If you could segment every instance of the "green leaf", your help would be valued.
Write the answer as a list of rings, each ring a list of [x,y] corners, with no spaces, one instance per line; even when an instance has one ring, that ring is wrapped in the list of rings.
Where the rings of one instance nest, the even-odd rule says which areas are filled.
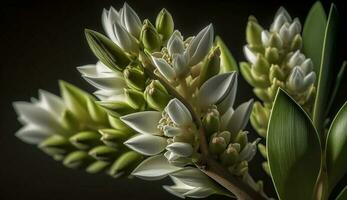
[[[109,39],[103,35],[95,31],[90,30],[85,28],[85,32],[86,38],[90,48],[98,59],[102,62],[108,67],[113,70],[117,70],[122,71],[130,62],[130,60],[120,47],[119,47],[113,42]]]
[[[333,91],[330,97],[330,100],[328,106],[326,110],[326,116],[328,115],[330,110],[332,106],[338,91],[341,83],[341,79],[342,80],[346,70],[347,65],[347,61],[344,61],[342,64],[341,68],[340,69],[336,78],[336,79]]]
[[[339,194],[335,200],[346,200],[347,198],[347,186],[345,186],[345,187]]]
[[[232,71],[238,71],[238,67],[237,63],[235,59],[228,48],[219,36],[217,36],[215,40],[216,46],[218,46],[220,49],[221,53],[220,58],[221,58],[220,63],[221,61],[221,66],[220,73],[224,73]]]
[[[313,192],[318,174],[320,169],[321,159],[320,141],[313,125],[308,116],[300,106],[286,93],[281,89],[279,89],[276,96],[273,109],[270,118],[267,136],[267,148],[269,165],[272,177],[279,199],[284,200],[305,200],[312,199]]]
[[[332,4],[330,10],[327,24],[323,46],[322,54],[322,58],[319,75],[317,89],[317,93],[314,105],[313,114],[313,121],[316,128],[321,135],[323,135],[323,127],[325,116],[325,111],[327,107],[328,101],[330,98],[329,91],[331,90],[330,85],[331,87],[332,70],[334,63],[335,59],[334,58],[334,52],[336,44],[337,19],[337,12],[336,8],[334,4]]]
[[[347,112],[347,102],[341,107],[341,108],[335,117],[330,127],[327,138],[326,147],[326,159],[329,183],[330,189],[332,189],[342,177],[346,174],[347,170]]]
[[[319,75],[321,64],[322,53],[325,31],[327,23],[327,19],[326,14],[322,5],[318,0],[312,7],[309,12],[304,25],[303,32],[303,50],[305,54],[308,58],[311,58],[314,64],[314,70],[319,77]]]

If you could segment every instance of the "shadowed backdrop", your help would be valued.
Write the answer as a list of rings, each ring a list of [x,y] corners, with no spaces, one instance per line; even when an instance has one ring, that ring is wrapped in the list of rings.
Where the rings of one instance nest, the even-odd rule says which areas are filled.
[[[21,126],[12,107],[11,102],[21,100],[29,101],[31,96],[37,96],[37,89],[44,89],[59,95],[57,80],[62,79],[90,92],[94,89],[82,79],[75,68],[81,65],[95,63],[97,60],[89,49],[84,36],[84,29],[87,28],[102,32],[101,21],[102,8],[107,8],[111,5],[118,9],[125,2],[117,0],[90,0],[88,1],[61,1],[43,2],[27,1],[23,2],[15,1],[3,2],[0,11],[0,15],[3,21],[0,32],[1,40],[1,83],[1,96],[0,168],[0,200],[14,200],[31,199],[42,200],[81,199],[85,200],[108,199],[178,199],[165,192],[161,187],[161,183],[170,184],[169,180],[149,182],[138,179],[128,179],[115,180],[104,174],[91,175],[82,171],[67,169],[60,163],[55,161],[35,147],[24,143],[13,135]],[[202,1],[198,2],[170,1],[132,1],[127,1],[139,15],[141,19],[149,18],[153,23],[158,12],[164,7],[170,11],[175,21],[175,28],[180,30],[184,36],[194,35],[209,23],[213,23],[216,35],[221,36],[238,61],[244,61],[242,47],[245,43],[245,29],[248,16],[252,14],[256,16],[261,24],[267,27],[271,24],[275,13],[280,6],[284,6],[293,17],[298,17],[303,24],[306,15],[314,1],[310,0],[297,3],[289,1],[238,1]],[[261,157],[257,156],[251,164],[251,172],[256,180],[264,178],[266,191],[270,194],[275,195],[270,180],[261,169]],[[250,86],[239,76],[240,85],[238,89],[237,104],[253,97]],[[347,79],[345,76],[334,107],[334,112],[340,107],[347,98]],[[346,37],[340,37],[338,63],[347,58],[346,49],[343,44],[347,45]],[[336,2],[342,18],[340,26],[345,26],[347,8],[341,2]],[[251,138],[256,138],[256,133],[249,127]],[[207,199],[226,199],[225,197],[213,196]],[[331,1],[325,1],[324,5],[327,11]],[[346,35],[346,31],[341,29],[340,36]]]

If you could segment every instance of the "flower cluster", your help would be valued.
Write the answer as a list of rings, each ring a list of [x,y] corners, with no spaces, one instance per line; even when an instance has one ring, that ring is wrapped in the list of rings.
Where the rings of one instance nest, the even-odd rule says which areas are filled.
[[[281,7],[276,14],[273,22],[269,30],[263,29],[258,23],[254,16],[249,17],[246,33],[247,45],[244,46],[244,54],[248,61],[241,63],[240,70],[247,82],[253,86],[255,95],[264,103],[256,102],[251,117],[251,121],[252,125],[261,137],[266,137],[267,127],[272,106],[278,87],[284,89],[301,105],[308,111],[310,111],[315,94],[315,84],[316,75],[313,69],[313,63],[310,58],[306,58],[301,51],[302,46],[301,29],[300,21],[295,17],[294,21],[285,9]],[[259,148],[265,158],[266,156],[265,146],[259,143]],[[266,161],[263,165],[264,169],[268,172],[268,167]]]
[[[60,85],[63,98],[42,90],[39,91],[39,99],[33,98],[31,103],[27,102],[15,102],[14,106],[19,118],[24,125],[15,135],[25,142],[36,145],[46,153],[58,161],[62,161],[64,165],[70,168],[85,168],[88,173],[98,173],[104,171],[114,177],[128,175],[135,166],[145,158],[143,156],[127,148],[122,143],[134,134],[132,130],[120,121],[113,117],[106,114],[106,112],[94,102],[94,98],[83,91],[65,82],[61,82]]]

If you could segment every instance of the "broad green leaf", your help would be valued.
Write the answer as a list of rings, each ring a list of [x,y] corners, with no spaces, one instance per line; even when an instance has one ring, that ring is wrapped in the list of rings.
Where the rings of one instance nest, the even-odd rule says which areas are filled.
[[[342,65],[339,71],[337,77],[336,75],[336,79],[333,91],[330,97],[330,100],[328,106],[326,110],[326,116],[328,115],[331,108],[335,99],[337,93],[339,89],[341,83],[341,79],[342,80],[346,70],[347,65],[347,61],[344,61],[342,64]]]
[[[87,29],[85,31],[86,38],[90,48],[98,59],[102,62],[108,67],[113,70],[123,70],[130,62],[130,60],[120,47],[119,47],[113,42],[109,39],[103,35],[95,31],[94,31]]]
[[[346,174],[347,170],[347,112],[347,101],[339,111],[335,117],[332,123],[328,133],[326,145],[326,159],[328,175],[330,189],[332,189],[342,177]]]
[[[335,59],[334,58],[334,52],[336,45],[337,20],[337,12],[336,8],[334,4],[332,4],[330,9],[325,35],[323,46],[322,54],[322,58],[317,87],[317,93],[314,105],[313,114],[313,121],[316,128],[321,136],[323,136],[323,127],[325,116],[325,111],[327,107],[329,96],[330,91],[332,71]]]
[[[345,187],[339,194],[335,200],[346,200],[347,198],[347,186],[345,186]]]
[[[313,192],[316,180],[320,169],[321,159],[320,141],[313,125],[308,116],[300,106],[286,93],[281,89],[279,89],[276,96],[272,112],[270,118],[267,136],[267,147],[269,166],[272,177],[279,199],[284,200],[307,200],[312,199]]]
[[[308,58],[311,58],[314,64],[314,70],[316,73],[317,77],[319,76],[322,54],[323,45],[327,20],[326,14],[322,5],[318,0],[312,7],[309,12],[304,25],[303,32],[302,37],[303,35],[303,50],[305,54]]]
[[[238,71],[238,67],[237,63],[235,59],[228,48],[219,36],[217,36],[215,40],[216,46],[220,47],[221,54],[220,58],[222,59],[220,60],[221,64],[220,73],[224,73],[232,71]]]

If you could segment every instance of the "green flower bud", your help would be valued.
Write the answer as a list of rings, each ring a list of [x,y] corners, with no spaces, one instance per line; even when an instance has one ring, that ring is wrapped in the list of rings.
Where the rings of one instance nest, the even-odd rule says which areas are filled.
[[[72,131],[70,133],[79,129],[80,124],[79,122],[71,111],[67,110],[65,110],[62,115],[61,121],[61,125],[68,130]]]
[[[220,68],[219,73],[225,73],[233,71],[238,71],[238,66],[236,61],[232,54],[226,45],[221,38],[222,37],[216,36],[215,41],[215,47],[216,45],[219,49],[221,53],[220,56]]]
[[[246,30],[246,39],[249,45],[250,44],[252,46],[258,46],[262,45],[261,37],[261,33],[263,29],[255,20],[254,22],[254,17],[252,16],[253,18],[250,17],[250,18],[247,25]]]
[[[103,145],[95,147],[88,152],[88,154],[97,160],[108,161],[112,160],[116,157],[118,152],[115,148]]]
[[[228,144],[226,142],[224,138],[222,137],[217,136],[217,134],[213,134],[215,135],[212,135],[209,143],[209,151],[213,154],[218,155],[222,153],[226,148]]]
[[[219,73],[220,69],[220,55],[221,53],[219,47],[216,47],[212,49],[205,60],[202,66],[199,79],[199,84],[200,86],[206,81],[210,78],[214,76]]]
[[[257,85],[254,82],[251,72],[251,65],[249,63],[245,62],[240,62],[240,71],[243,76],[243,77],[251,86],[255,87]]]
[[[270,47],[274,47],[278,49],[281,49],[283,45],[283,43],[278,33],[272,33],[270,36],[269,41],[269,45]]]
[[[82,131],[84,132],[80,132],[69,138],[69,140],[75,147],[79,149],[84,150],[88,149],[98,144],[100,144],[100,134],[94,131]]]
[[[248,172],[248,163],[247,161],[243,161],[239,163],[234,169],[233,173],[238,176],[242,176],[246,173]]]
[[[254,88],[253,90],[254,94],[262,101],[265,102],[272,102],[271,99],[271,98],[268,93],[266,89],[258,88]]]
[[[269,78],[272,83],[274,82],[272,81],[276,78],[277,80],[284,81],[285,79],[285,74],[282,69],[279,69],[281,68],[277,65],[272,65],[270,68],[269,74]]]
[[[302,48],[302,44],[303,44],[301,35],[299,34],[297,34],[293,39],[290,45],[290,49],[293,51],[295,51]]]
[[[268,163],[269,162],[263,162],[262,165],[263,170],[269,175],[270,175],[270,169]]]
[[[206,135],[209,136],[216,132],[218,132],[220,125],[220,117],[219,113],[217,109],[210,109],[205,115],[203,118],[202,122]]]
[[[242,131],[238,133],[236,137],[234,142],[237,143],[239,143],[242,150],[245,147],[248,142],[248,138],[247,136],[248,132],[246,131]]]
[[[170,99],[170,96],[167,91],[158,80],[152,80],[150,84],[146,87],[144,94],[146,102],[147,102],[148,106],[156,110],[160,111],[164,110]]]
[[[267,127],[267,126],[269,119],[269,110],[262,106],[260,102],[255,102],[253,105],[253,109],[252,114],[254,114],[256,116],[257,122],[263,126],[263,127]]]
[[[223,137],[227,145],[228,144],[229,144],[231,140],[231,133],[228,131],[223,131],[217,134],[219,137]]]
[[[102,62],[108,67],[113,70],[117,70],[122,71],[130,62],[130,60],[120,47],[119,47],[113,42],[109,39],[103,35],[97,32],[87,29],[85,31],[86,38],[90,48],[98,59]]]
[[[143,160],[143,156],[136,152],[132,151],[127,151],[129,152],[124,153],[118,157],[118,159],[114,162],[110,168],[109,174],[114,177],[118,177],[123,175],[125,170],[128,171],[132,170],[133,168]]]
[[[262,54],[257,54],[257,58],[255,64],[254,62],[253,68],[256,72],[262,75],[267,75],[267,74],[269,71],[270,66],[268,62]]]
[[[92,163],[86,168],[86,172],[93,174],[94,174],[104,171],[110,164],[109,162],[101,161],[96,161]]]
[[[71,150],[72,150],[72,147],[67,139],[59,135],[54,135],[49,137],[39,144],[39,148],[41,149],[48,154],[52,156],[56,154],[65,154]]]
[[[131,136],[133,135],[133,132],[128,132],[120,130],[112,129],[100,129],[99,132],[102,135],[101,140],[102,142],[108,146],[114,147],[116,148]]]
[[[174,30],[174,22],[172,17],[170,13],[164,8],[163,8],[158,15],[156,19],[156,28],[159,34],[161,34],[163,41],[166,41],[170,37]]]
[[[277,93],[278,88],[285,88],[285,87],[284,83],[280,81],[275,78],[274,78],[272,82],[273,82],[270,88],[268,88],[268,93],[272,101],[274,101],[275,97]]]
[[[91,119],[99,124],[108,125],[107,114],[100,106],[95,103],[95,101],[89,98],[87,100],[87,106],[88,112],[91,117]]]
[[[261,154],[264,158],[267,158],[267,153],[266,146],[260,143],[258,145],[258,149]]]
[[[238,160],[239,154],[238,150],[233,146],[231,145],[229,145],[227,149],[222,153],[220,157],[221,161],[224,166],[231,166],[235,164]]]
[[[162,44],[161,43],[161,39],[159,35],[159,34],[155,28],[150,22],[150,21],[146,19],[143,24],[141,32],[140,39],[145,49],[149,50],[151,52],[159,51]]]
[[[67,155],[63,161],[64,166],[75,169],[83,166],[91,162],[92,160],[85,151],[75,151]]]
[[[269,63],[278,63],[279,59],[280,58],[279,53],[277,48],[268,47],[267,49],[266,47],[265,53],[265,57]]]
[[[136,110],[129,105],[128,103],[120,101],[116,102],[117,101],[98,101],[97,103],[101,106],[105,108],[110,115],[118,117],[124,115],[135,112]]]
[[[115,117],[115,116],[108,115],[108,119],[110,124],[112,128],[125,132],[133,132],[133,129],[132,129],[119,119],[119,117]]]
[[[258,133],[261,137],[266,138],[266,134],[267,130],[266,132],[267,127],[262,124],[259,123],[257,115],[256,115],[253,110],[250,117],[250,121],[252,126]]]
[[[126,68],[123,73],[124,74],[124,78],[128,87],[129,87],[136,90],[143,91],[145,87],[145,83],[146,79],[144,72],[137,68],[131,67],[130,66]]]
[[[129,89],[124,89],[125,94],[127,102],[133,109],[138,110],[143,110],[146,104],[143,93],[135,90]]]

